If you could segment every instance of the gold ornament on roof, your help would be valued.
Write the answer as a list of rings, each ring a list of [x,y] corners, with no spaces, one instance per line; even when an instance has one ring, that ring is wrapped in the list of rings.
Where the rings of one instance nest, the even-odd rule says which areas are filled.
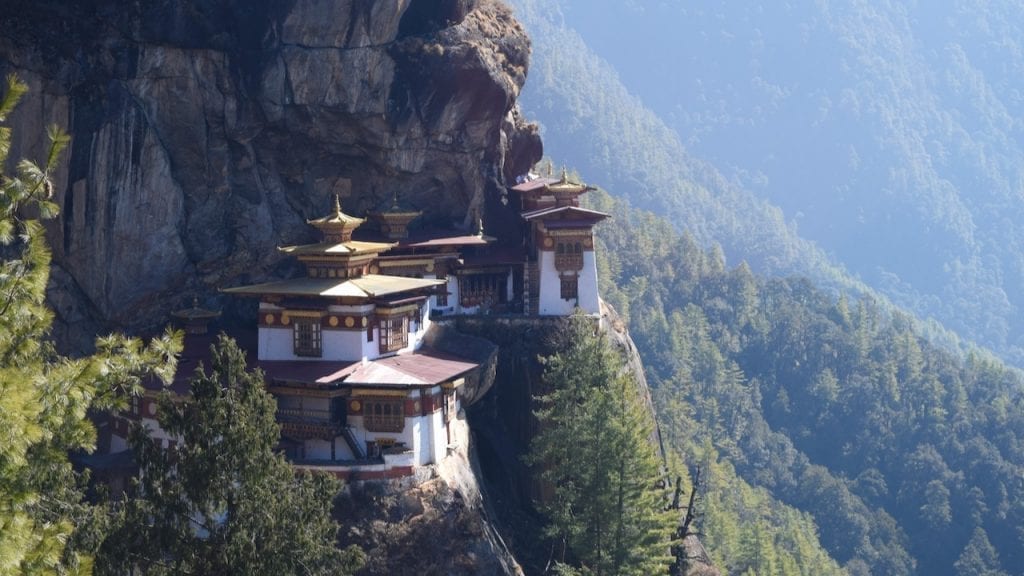
[[[318,228],[323,235],[325,242],[337,242],[341,243],[350,241],[352,232],[364,222],[364,219],[350,216],[342,212],[339,194],[334,194],[333,213],[324,217],[308,221],[306,222]]]

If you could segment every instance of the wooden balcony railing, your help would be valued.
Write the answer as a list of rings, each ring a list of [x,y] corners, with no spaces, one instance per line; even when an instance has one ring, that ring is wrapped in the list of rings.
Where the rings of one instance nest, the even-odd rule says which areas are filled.
[[[583,270],[583,258],[582,254],[573,253],[571,254],[556,254],[555,259],[555,268],[560,271]]]

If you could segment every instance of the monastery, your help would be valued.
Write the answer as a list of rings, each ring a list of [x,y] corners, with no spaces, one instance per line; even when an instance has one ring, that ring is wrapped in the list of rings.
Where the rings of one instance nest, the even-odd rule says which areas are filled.
[[[328,470],[339,476],[363,479],[400,477],[411,474],[416,467],[441,462],[452,446],[466,381],[479,377],[479,363],[426,345],[431,327],[457,315],[480,314],[540,316],[568,315],[579,309],[590,315],[600,315],[593,227],[609,215],[579,207],[579,196],[593,188],[570,180],[563,169],[561,178],[532,176],[511,188],[510,196],[521,214],[522,237],[501,240],[485,235],[479,220],[476,234],[419,230],[413,225],[422,212],[400,204],[396,195],[389,206],[358,218],[344,213],[337,195],[330,214],[307,222],[320,232],[319,243],[281,247],[279,251],[303,264],[305,276],[221,289],[227,295],[258,300],[255,334],[232,334],[247,351],[251,367],[263,370],[269,390],[277,399],[282,449],[295,466]],[[219,314],[194,306],[173,314],[187,333],[173,392],[188,394],[188,380],[214,340],[207,327]],[[141,420],[165,446],[173,447],[177,441],[161,431],[155,419],[157,394],[163,387],[154,382],[127,412],[113,416],[109,424],[111,454],[126,450],[129,420]],[[369,219],[377,230],[360,228]]]

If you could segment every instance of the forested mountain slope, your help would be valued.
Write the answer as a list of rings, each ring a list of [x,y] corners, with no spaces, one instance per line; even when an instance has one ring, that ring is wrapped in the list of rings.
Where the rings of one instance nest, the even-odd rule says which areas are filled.
[[[984,3],[969,0],[938,3],[800,1],[778,6],[762,2],[718,3],[514,0],[534,43],[533,68],[522,100],[528,113],[542,122],[547,150],[642,207],[666,214],[703,244],[720,243],[731,261],[747,260],[755,270],[771,273],[801,272],[836,283],[838,266],[924,319],[932,316],[962,336],[992,348],[1017,365],[1024,363],[1024,228],[1024,175],[1021,113],[1024,105],[1021,11],[1010,2]]]
[[[736,574],[753,567],[758,573],[821,574],[799,570],[799,564],[769,568],[764,551],[757,555],[760,530],[775,537],[792,529],[746,514],[740,524],[716,520],[716,507],[728,506],[736,487],[721,483],[721,466],[770,494],[762,509],[784,503],[812,516],[826,551],[852,575],[909,574],[1019,574],[1024,562],[1024,481],[1024,383],[1016,370],[981,352],[958,357],[921,339],[907,316],[883,311],[871,297],[856,299],[828,295],[803,278],[770,279],[754,275],[745,264],[727,270],[718,249],[705,250],[663,218],[632,209],[627,203],[600,193],[592,197],[593,207],[616,215],[600,229],[601,279],[606,298],[626,317],[646,368],[667,447],[690,463],[710,470],[705,543],[721,556],[718,564]],[[776,543],[771,549],[792,554],[793,546]]]

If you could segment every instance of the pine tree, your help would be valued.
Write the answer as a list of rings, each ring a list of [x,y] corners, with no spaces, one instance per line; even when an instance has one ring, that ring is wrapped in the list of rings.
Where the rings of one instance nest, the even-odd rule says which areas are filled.
[[[69,451],[92,451],[96,441],[96,430],[87,416],[89,411],[125,407],[128,395],[137,389],[143,376],[153,373],[167,380],[174,374],[173,356],[180,347],[176,338],[169,334],[146,345],[135,339],[114,336],[98,339],[94,355],[73,359],[58,355],[48,339],[53,317],[44,299],[52,261],[41,220],[56,217],[59,208],[52,200],[52,185],[49,176],[70,138],[54,126],[49,131],[50,146],[43,167],[22,159],[12,174],[7,171],[12,129],[0,125],[0,337],[0,574],[88,571],[90,563],[89,551],[102,526],[100,510],[83,502],[83,477],[74,471],[69,461]],[[0,105],[0,122],[4,122],[28,87],[10,75]]]
[[[981,576],[1006,576],[1006,572],[1001,569],[997,552],[990,542],[985,532],[981,527],[977,527],[958,559],[953,565],[958,574]]]
[[[537,400],[541,408],[537,411],[540,429],[532,444],[530,461],[542,470],[541,477],[552,492],[542,507],[549,519],[548,535],[568,548],[562,560],[575,558],[584,572],[598,575],[643,575],[665,573],[671,561],[669,550],[677,518],[673,512],[665,512],[666,494],[657,487],[660,479],[660,463],[650,437],[652,422],[639,398],[636,383],[623,371],[622,362],[602,335],[595,334],[592,320],[578,314],[569,319],[558,340],[556,353],[545,359],[544,384],[550,392]]]
[[[121,574],[134,569],[149,574],[202,574],[291,575],[349,574],[360,567],[363,556],[357,548],[341,550],[336,547],[337,524],[331,517],[332,502],[340,488],[338,481],[326,474],[297,473],[275,448],[280,432],[275,420],[276,402],[265,389],[262,375],[246,369],[245,357],[234,341],[222,335],[211,351],[211,369],[208,374],[200,366],[191,382],[191,396],[182,400],[166,393],[159,401],[157,418],[161,428],[182,442],[174,451],[153,444],[145,430],[134,429],[130,442],[141,468],[134,492],[121,506],[116,529],[106,542],[97,560],[101,573]]]

